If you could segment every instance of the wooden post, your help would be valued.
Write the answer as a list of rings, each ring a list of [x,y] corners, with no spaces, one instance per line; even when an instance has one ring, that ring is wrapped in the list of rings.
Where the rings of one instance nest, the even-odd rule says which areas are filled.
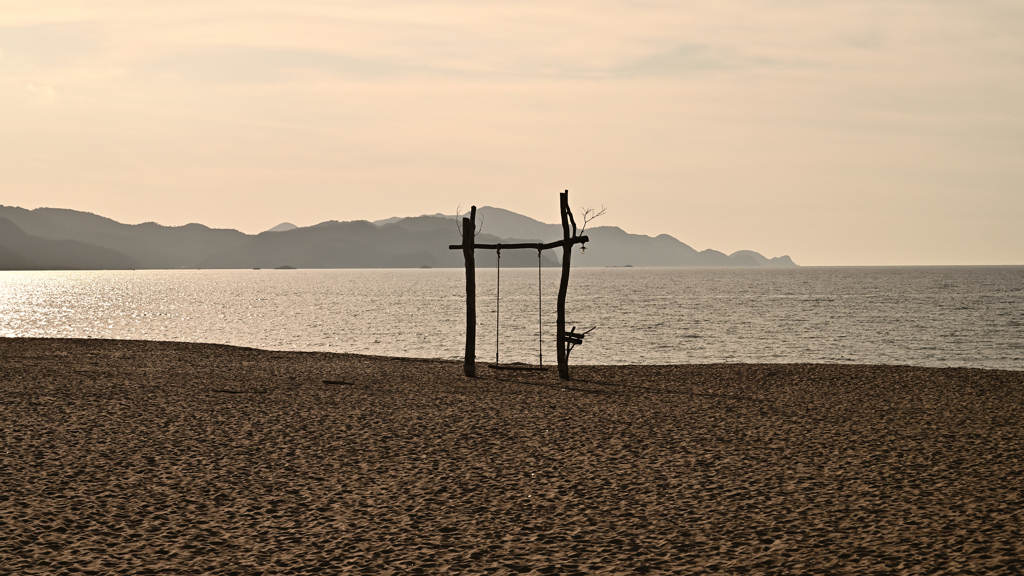
[[[560,378],[566,380],[570,379],[568,364],[567,344],[564,336],[565,328],[565,306],[569,277],[573,240],[569,227],[569,217],[568,190],[560,194],[560,201],[561,223],[563,231],[563,239],[562,243],[563,249],[562,268],[557,303],[557,320],[556,324],[557,338],[557,363]]]
[[[475,250],[474,246],[475,228],[475,217],[476,207],[472,205],[470,218],[462,218],[462,247],[465,259],[466,275],[467,315],[467,324],[464,369],[465,375],[472,378],[476,377],[475,366],[476,312],[475,297]]]

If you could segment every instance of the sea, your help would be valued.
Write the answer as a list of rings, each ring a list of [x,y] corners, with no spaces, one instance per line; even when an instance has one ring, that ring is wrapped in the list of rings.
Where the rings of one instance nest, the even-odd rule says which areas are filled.
[[[573,268],[566,300],[567,327],[587,334],[570,355],[571,364],[851,363],[1024,370],[1024,266],[936,267],[665,268]],[[407,357],[459,359],[464,355],[466,324],[465,270],[461,269],[350,269],[342,270],[185,270],[0,272],[0,336],[135,339],[215,343],[275,350],[324,351]],[[556,305],[560,269],[503,269],[477,270],[477,361],[554,365]]]

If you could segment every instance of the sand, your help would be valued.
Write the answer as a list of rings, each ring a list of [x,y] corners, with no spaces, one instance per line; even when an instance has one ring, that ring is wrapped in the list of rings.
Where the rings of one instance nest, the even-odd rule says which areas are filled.
[[[480,369],[480,379],[465,379],[457,362],[318,353],[274,352],[216,345],[127,341],[0,338],[0,574],[310,574],[314,573],[605,574],[767,574],[800,573],[972,574],[1024,573],[1024,372],[850,365],[714,365],[573,367],[574,381],[560,382],[556,373]]]

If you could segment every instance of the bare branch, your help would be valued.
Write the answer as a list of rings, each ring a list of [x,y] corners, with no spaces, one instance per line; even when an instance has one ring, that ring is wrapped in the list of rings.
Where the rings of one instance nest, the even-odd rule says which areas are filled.
[[[602,206],[599,212],[590,207],[586,207],[582,208],[582,212],[583,226],[579,234],[583,235],[588,223],[593,220],[605,214],[607,210]]]
[[[455,213],[456,227],[459,233],[460,238],[462,235],[462,228],[461,223],[462,221],[461,204],[459,204]],[[479,236],[483,229],[483,225],[484,221],[482,214],[480,224],[474,232],[474,237]]]

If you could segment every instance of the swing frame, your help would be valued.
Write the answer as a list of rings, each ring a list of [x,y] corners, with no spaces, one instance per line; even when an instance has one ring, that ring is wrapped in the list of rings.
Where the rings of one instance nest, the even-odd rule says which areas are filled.
[[[560,194],[560,207],[563,236],[562,240],[546,243],[475,244],[475,226],[476,206],[471,206],[470,217],[462,219],[462,244],[450,245],[449,249],[463,251],[466,271],[467,313],[466,345],[464,365],[464,372],[467,377],[475,377],[476,310],[475,249],[487,249],[499,251],[499,267],[500,265],[500,249],[538,249],[538,259],[543,250],[562,247],[562,269],[558,294],[556,332],[558,372],[561,379],[569,380],[568,358],[570,347],[565,329],[565,303],[568,287],[572,250],[574,244],[584,244],[590,240],[587,236],[578,236],[576,224],[568,204],[568,189]]]

